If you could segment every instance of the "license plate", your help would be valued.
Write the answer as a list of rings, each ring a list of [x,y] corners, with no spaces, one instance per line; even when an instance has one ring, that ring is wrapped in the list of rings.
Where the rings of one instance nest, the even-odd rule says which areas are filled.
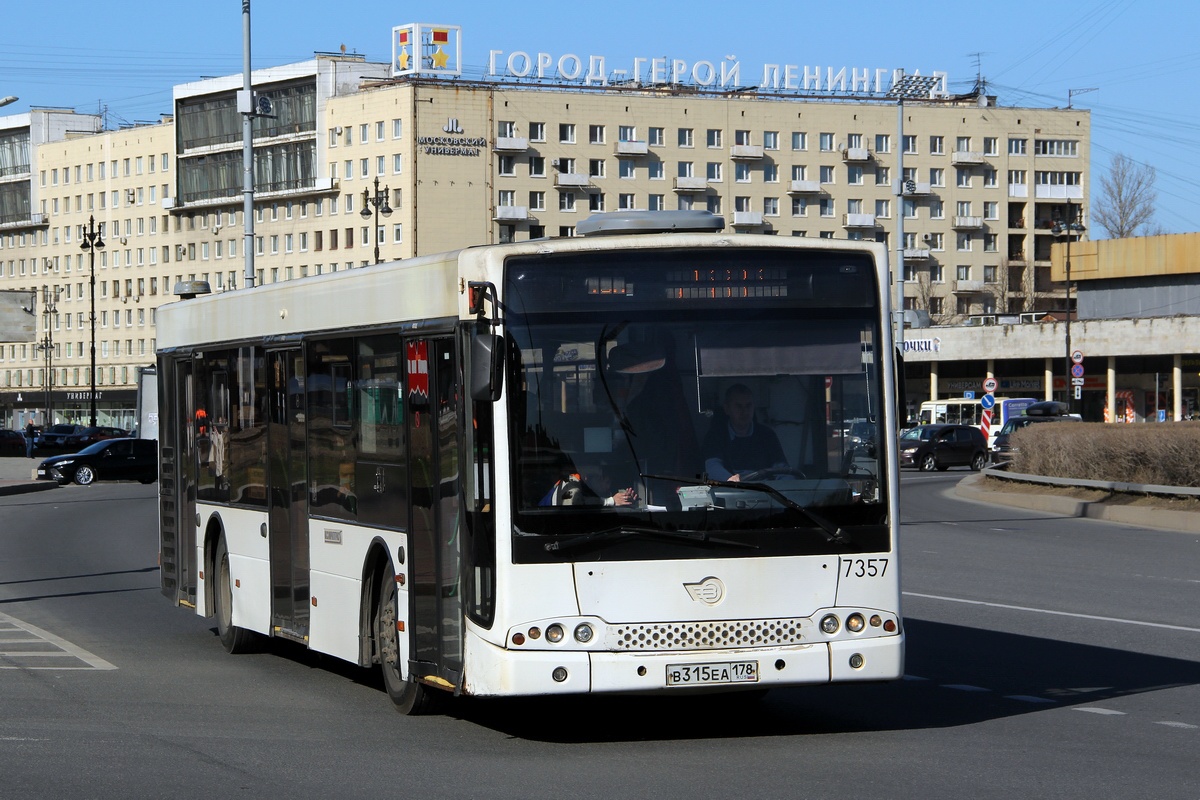
[[[670,665],[666,666],[666,682],[668,686],[691,686],[757,682],[759,678],[757,661],[744,661],[740,662],[717,662]]]

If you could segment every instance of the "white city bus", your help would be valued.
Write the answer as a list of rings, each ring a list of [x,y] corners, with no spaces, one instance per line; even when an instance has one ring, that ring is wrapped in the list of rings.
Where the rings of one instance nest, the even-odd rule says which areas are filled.
[[[970,425],[976,427],[981,427],[983,408],[981,398],[956,397],[925,401],[921,403],[919,411],[920,424],[942,423]],[[1017,398],[995,397],[990,425],[987,436],[989,452],[1001,427],[1012,418],[1023,415],[1028,407],[1038,401],[1034,398],[1023,397]]]
[[[215,620],[220,640],[231,653],[248,648],[257,637],[280,637],[364,667],[380,666],[389,696],[406,714],[424,711],[441,691],[474,696],[760,690],[790,685],[899,678],[903,665],[897,537],[895,372],[887,306],[886,250],[877,243],[718,233],[723,221],[702,211],[597,216],[579,226],[580,237],[486,246],[174,302],[158,311],[161,480],[161,584],[167,598]],[[773,462],[724,480],[711,476],[705,442],[735,441],[726,397],[754,401],[754,443],[774,432],[781,452]],[[840,434],[850,419],[870,421],[874,442],[852,446]]]

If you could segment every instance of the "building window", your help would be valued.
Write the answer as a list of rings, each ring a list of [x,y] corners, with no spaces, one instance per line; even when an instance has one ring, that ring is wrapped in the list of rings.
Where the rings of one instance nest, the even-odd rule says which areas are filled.
[[[997,282],[998,268],[994,265],[984,265],[984,279],[985,283],[993,284]]]
[[[706,143],[708,148],[718,148],[722,147],[722,129],[708,129],[706,135]]]
[[[403,132],[403,121],[397,118],[392,120],[392,139],[398,139],[402,138]]]
[[[779,217],[779,200],[775,197],[768,197],[764,198],[763,209],[764,216],[769,217]]]
[[[633,142],[637,141],[636,134],[636,129],[634,126],[620,125],[618,128],[618,140],[621,142]]]
[[[510,155],[501,155],[498,160],[498,173],[502,176],[515,176],[515,157]]]
[[[606,165],[606,161],[603,159],[589,159],[589,176],[593,178],[605,179]]]
[[[957,250],[960,252],[970,252],[972,249],[972,244],[973,238],[971,233],[967,232],[958,232],[956,237],[957,241]]]
[[[820,184],[833,184],[835,179],[834,177],[835,169],[832,165],[824,165],[820,167]]]
[[[529,191],[529,205],[531,211],[545,211],[545,191]]]
[[[917,154],[917,135],[905,135],[904,137],[903,150],[905,155]]]
[[[833,217],[835,214],[835,202],[833,198],[820,198],[820,216],[825,217]]]
[[[944,136],[934,136],[930,136],[930,155],[944,155]]]
[[[605,125],[589,125],[589,144],[605,144]]]
[[[998,137],[984,137],[984,156],[998,156]]]
[[[875,137],[875,149],[877,153],[883,154],[890,153],[890,136],[886,134],[877,134]]]
[[[890,200],[882,199],[876,199],[875,204],[875,215],[876,217],[885,219],[890,218]]]
[[[576,198],[574,192],[561,192],[559,195],[559,210],[563,212],[574,212],[576,209]]]
[[[532,142],[545,142],[545,122],[529,122],[529,137]]]
[[[856,165],[849,165],[847,168],[847,180],[849,185],[863,185],[863,167]]]
[[[983,170],[984,188],[997,188],[998,173],[996,169],[988,167]]]
[[[651,194],[648,198],[648,209],[652,211],[660,211],[665,210],[665,196],[662,194]]]
[[[779,135],[777,131],[764,131],[763,136],[764,150],[773,151],[779,150]]]
[[[792,197],[792,217],[802,217],[807,215],[807,199],[800,197]]]
[[[1062,140],[1036,139],[1034,154],[1040,156],[1063,157],[1077,157],[1078,153],[1078,142],[1074,140]]]
[[[530,177],[545,177],[545,156],[529,156],[529,171]]]
[[[968,265],[958,265],[956,268],[956,280],[961,281],[966,281],[970,280],[971,267]]]
[[[649,127],[648,144],[651,146],[664,146],[664,128],[660,127]]]
[[[929,173],[931,187],[939,188],[945,186],[944,168],[930,168]]]
[[[594,193],[589,195],[589,210],[593,212],[601,212],[605,211],[605,197],[604,193]]]
[[[631,159],[619,159],[618,163],[619,169],[619,177],[623,179],[631,179],[635,178],[636,163]]]
[[[677,177],[684,178],[689,178],[694,176],[694,166],[692,161],[681,161],[677,163]]]
[[[657,160],[649,162],[647,166],[650,180],[665,180],[664,162]]]
[[[792,132],[792,151],[803,151],[807,150],[807,132]]]
[[[559,123],[559,143],[574,144],[576,140],[575,125],[571,123]]]
[[[970,168],[956,168],[956,186],[959,188],[970,188],[972,185],[972,176]]]
[[[690,128],[678,128],[678,139],[677,143],[680,148],[690,148],[694,147],[694,131]]]
[[[930,266],[930,279],[931,283],[944,283],[944,266],[936,264]]]
[[[1008,151],[1009,155],[1027,155],[1027,139],[1021,138],[1009,138],[1008,143]]]
[[[875,170],[875,186],[890,186],[890,167],[877,166]]]
[[[635,208],[635,195],[632,193],[620,193],[618,196],[618,208],[622,210],[631,210]]]

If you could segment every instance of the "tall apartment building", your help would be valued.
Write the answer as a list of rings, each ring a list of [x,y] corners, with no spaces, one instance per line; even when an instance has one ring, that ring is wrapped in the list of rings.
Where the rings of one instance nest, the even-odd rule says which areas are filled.
[[[724,216],[731,232],[883,240],[898,255],[897,215],[903,215],[904,307],[925,310],[938,322],[966,321],[973,315],[1062,309],[1065,286],[1050,279],[1054,220],[1087,218],[1089,114],[1079,109],[1004,108],[985,96],[905,102],[901,142],[895,103],[875,96],[822,99],[767,92],[631,83],[598,87],[515,80],[448,80],[419,75],[391,77],[390,66],[347,55],[320,55],[311,61],[254,72],[255,93],[270,99],[271,116],[255,118],[254,267],[258,284],[339,270],[397,259],[475,244],[574,234],[576,222],[594,212],[628,209],[707,209]],[[97,389],[104,421],[131,422],[136,367],[154,360],[154,311],[180,279],[204,279],[218,292],[246,285],[239,75],[175,86],[172,115],[153,125],[30,141],[30,171],[9,176],[0,160],[0,198],[12,182],[29,187],[28,218],[0,204],[0,289],[58,290],[58,314],[45,318],[54,332],[54,418],[78,422],[88,406],[89,274],[78,232],[94,216],[108,246],[96,256]],[[0,360],[0,419],[15,425],[44,407],[45,364],[31,343],[9,343]],[[24,121],[0,117],[0,154],[4,140]]]

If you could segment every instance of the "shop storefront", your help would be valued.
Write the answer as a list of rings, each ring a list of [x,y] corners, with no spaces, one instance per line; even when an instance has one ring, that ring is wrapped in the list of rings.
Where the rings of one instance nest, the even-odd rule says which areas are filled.
[[[68,424],[90,425],[91,420],[91,392],[87,389],[54,390],[48,396],[44,390],[34,389],[0,391],[0,426],[20,430],[31,420],[37,425]],[[96,393],[96,425],[122,428],[128,430],[133,427],[136,417],[136,389],[118,389],[108,390],[100,388]],[[47,415],[48,404],[51,411]]]

